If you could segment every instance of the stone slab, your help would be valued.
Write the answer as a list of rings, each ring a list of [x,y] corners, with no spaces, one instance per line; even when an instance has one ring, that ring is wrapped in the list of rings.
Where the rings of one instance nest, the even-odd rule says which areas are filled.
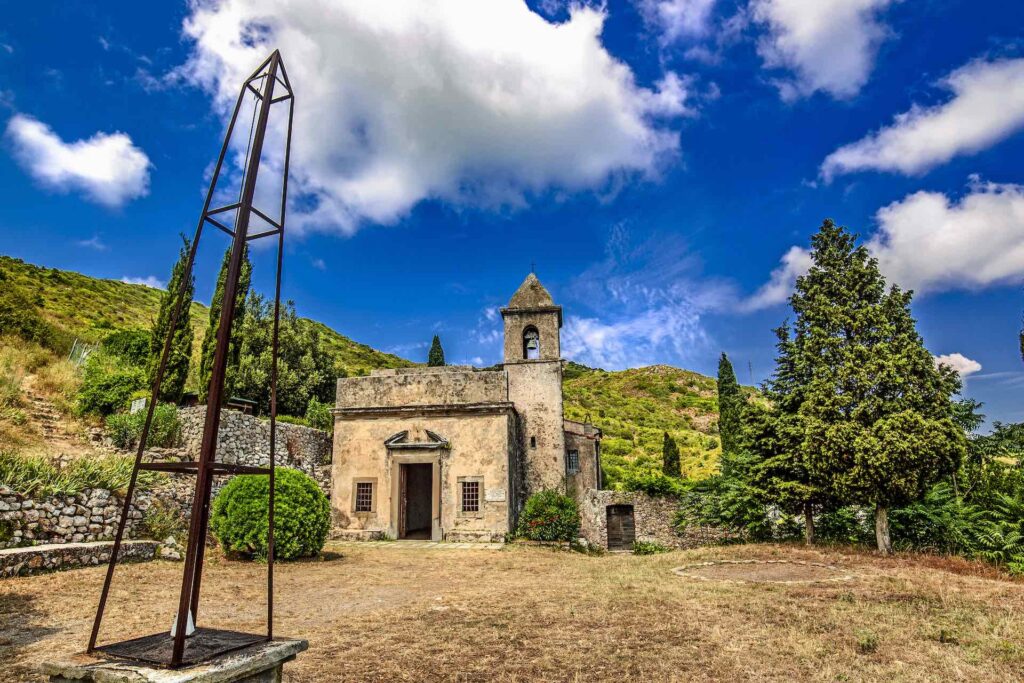
[[[138,665],[120,661],[101,659],[82,654],[63,660],[41,663],[40,670],[50,677],[51,683],[89,682],[96,683],[275,683],[281,680],[281,666],[308,648],[308,640],[279,638],[227,654],[205,663],[173,670]]]

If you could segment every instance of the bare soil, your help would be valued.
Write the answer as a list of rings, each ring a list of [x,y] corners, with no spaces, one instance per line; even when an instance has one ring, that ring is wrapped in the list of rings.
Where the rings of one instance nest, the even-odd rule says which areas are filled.
[[[825,581],[847,580],[852,579],[853,575],[837,567],[809,562],[749,560],[735,560],[722,562],[710,562],[682,567],[675,570],[679,575],[710,580],[779,583],[813,583]]]
[[[710,681],[1018,681],[1024,671],[1024,583],[1004,578],[992,569],[965,561],[904,555],[890,558],[839,550],[807,550],[794,546],[739,546],[645,556],[609,555],[596,557],[543,548],[431,549],[395,543],[333,546],[323,560],[277,565],[275,634],[309,639],[311,649],[285,668],[288,681]],[[0,681],[40,681],[33,668],[40,659],[83,651],[102,579],[102,567],[0,581]],[[158,562],[118,568],[102,639],[106,642],[169,628],[181,575],[181,564]],[[213,558],[205,572],[199,622],[204,625],[259,631],[264,617],[265,566]],[[704,562],[753,559],[832,564],[855,575],[850,581],[800,584],[686,580],[672,569]]]

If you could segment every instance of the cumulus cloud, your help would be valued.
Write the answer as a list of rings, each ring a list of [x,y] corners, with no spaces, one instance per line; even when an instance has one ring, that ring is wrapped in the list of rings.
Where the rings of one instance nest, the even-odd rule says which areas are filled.
[[[776,81],[783,99],[792,100],[823,90],[838,99],[846,99],[856,95],[869,78],[879,46],[890,32],[878,17],[894,0],[751,0],[752,19],[767,27],[767,32],[758,43],[758,51],[767,68],[780,68],[792,71],[792,77]]]
[[[878,262],[880,269],[889,281],[920,293],[954,290],[976,290],[991,286],[1024,283],[1024,185],[984,182],[972,175],[966,194],[958,199],[936,192],[919,191],[879,209],[875,217],[878,228],[865,245]],[[742,304],[742,309],[753,310],[784,302],[788,298],[796,278],[810,267],[810,252],[794,245],[786,254],[766,284]]]
[[[155,276],[150,275],[146,277],[133,277],[125,276],[121,278],[121,282],[129,284],[140,285],[156,289],[165,289],[166,283],[162,281]]]
[[[927,108],[914,104],[909,111],[897,115],[893,123],[857,141],[839,148],[827,157],[821,167],[822,176],[828,181],[835,175],[865,170],[891,171],[909,175],[923,172],[958,155],[974,153],[991,146],[1024,126],[1024,58],[993,61],[976,60],[956,70],[941,80],[938,85],[954,94],[947,102]]]
[[[980,371],[983,367],[980,363],[959,353],[952,353],[936,356],[934,358],[936,365],[943,365],[948,367],[957,372],[962,379],[966,379],[970,375]]]
[[[89,138],[68,143],[61,139],[48,125],[30,116],[15,114],[8,123],[6,133],[17,161],[36,181],[49,188],[63,192],[74,191],[82,193],[90,200],[111,208],[119,207],[131,200],[148,194],[150,161],[144,152],[134,145],[130,137],[123,132],[107,133],[98,132]]]
[[[685,39],[701,38],[709,32],[716,0],[638,0],[637,7],[646,25],[657,31],[661,44],[666,45]]]
[[[298,228],[353,231],[364,221],[394,223],[422,199],[434,198],[474,206],[520,206],[533,195],[553,188],[572,191],[600,188],[623,175],[651,177],[678,151],[679,137],[665,118],[685,113],[685,80],[669,72],[655,88],[641,87],[628,66],[610,55],[601,42],[605,10],[573,4],[567,20],[557,24],[531,11],[521,0],[409,0],[380,3],[351,0],[327,4],[319,0],[225,0],[193,3],[183,31],[192,42],[191,58],[176,74],[211,92],[220,113],[232,107],[240,84],[273,47],[280,47],[296,92],[293,162],[294,223]]]

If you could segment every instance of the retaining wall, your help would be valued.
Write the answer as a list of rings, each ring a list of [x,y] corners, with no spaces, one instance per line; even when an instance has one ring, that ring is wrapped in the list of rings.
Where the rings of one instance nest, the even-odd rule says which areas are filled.
[[[51,571],[104,564],[109,561],[113,543],[109,542],[90,542],[42,545],[23,548],[12,548],[0,550],[0,578],[26,575]],[[160,544],[155,541],[127,541],[122,544],[119,554],[119,563],[126,562],[148,561],[154,559]]]

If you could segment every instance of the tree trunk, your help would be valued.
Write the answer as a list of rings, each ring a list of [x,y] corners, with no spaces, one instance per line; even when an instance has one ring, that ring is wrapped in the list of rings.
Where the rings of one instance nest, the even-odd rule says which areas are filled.
[[[892,547],[889,529],[888,514],[888,508],[879,504],[876,506],[875,521],[876,539],[879,552],[885,555],[892,554]]]
[[[815,543],[816,537],[813,514],[813,506],[809,503],[805,503],[804,506],[805,530],[805,545],[812,545]]]

